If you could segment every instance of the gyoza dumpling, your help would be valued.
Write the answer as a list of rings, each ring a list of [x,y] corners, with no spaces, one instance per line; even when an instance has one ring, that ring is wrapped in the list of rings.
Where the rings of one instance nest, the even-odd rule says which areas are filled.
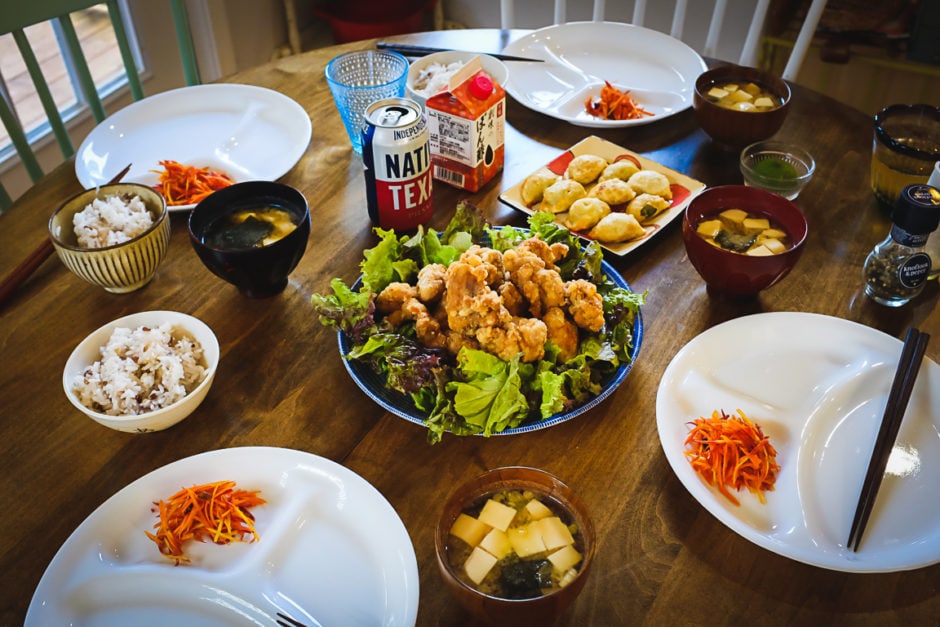
[[[560,213],[568,210],[572,203],[577,200],[586,196],[586,192],[583,186],[579,183],[570,179],[561,179],[556,182],[545,189],[543,193],[543,198],[540,210],[541,212]]]
[[[639,170],[628,179],[628,183],[638,195],[645,193],[659,196],[666,199],[671,199],[672,197],[669,180],[661,173],[651,170]]]
[[[527,177],[522,183],[520,192],[523,202],[528,206],[541,200],[545,189],[557,181],[560,177],[546,168],[542,168]]]
[[[569,164],[566,171],[566,177],[582,184],[587,184],[592,182],[597,179],[609,163],[603,158],[596,155],[581,155],[574,158]]]
[[[649,220],[670,206],[670,202],[661,196],[645,193],[641,193],[628,203],[626,212],[633,216],[640,222],[644,222]]]
[[[616,243],[635,239],[644,235],[645,231],[633,215],[616,212],[605,216],[589,231],[589,236],[603,243]]]
[[[586,197],[577,200],[570,206],[567,216],[566,223],[569,229],[580,231],[589,229],[594,226],[605,216],[611,212],[609,205],[601,199],[593,197]]]
[[[605,202],[611,205],[615,205],[627,203],[637,195],[627,182],[618,178],[613,178],[598,183],[591,191],[589,195],[596,197]]]
[[[599,178],[599,182],[611,179],[620,179],[627,181],[632,175],[640,170],[638,166],[628,159],[621,159],[610,164],[604,169]]]

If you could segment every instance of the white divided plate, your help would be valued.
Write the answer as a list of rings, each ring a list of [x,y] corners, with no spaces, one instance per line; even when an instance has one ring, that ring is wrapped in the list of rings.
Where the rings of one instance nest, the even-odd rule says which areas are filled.
[[[278,611],[306,625],[414,625],[417,613],[419,582],[415,553],[407,531],[391,505],[366,480],[335,462],[304,452],[282,448],[248,447],[213,451],[182,459],[149,473],[112,496],[77,528],[51,561],[36,590],[25,621],[27,625],[176,625],[217,626],[237,624],[275,625]],[[192,564],[174,566],[145,535],[156,520],[150,506],[185,486],[233,479],[241,489],[259,489],[268,503],[252,509],[261,541],[226,545],[192,542],[184,545]]]
[[[573,22],[539,29],[507,45],[503,50],[504,54],[543,59],[544,63],[510,62],[510,77],[506,89],[513,98],[531,109],[579,126],[600,128],[633,126],[651,123],[684,110],[692,105],[695,80],[707,67],[701,56],[686,44],[664,33],[630,24],[610,22]],[[585,109],[585,100],[598,96],[605,80],[621,90],[628,90],[640,106],[654,114],[634,120],[604,120],[593,117]]]
[[[764,548],[797,561],[837,571],[856,572],[884,572],[914,569],[940,562],[940,500],[937,496],[940,474],[940,366],[925,358],[858,553],[846,549],[850,527],[901,349],[902,341],[869,327],[836,317],[794,312],[777,312],[746,316],[715,326],[696,337],[677,353],[663,375],[657,398],[657,423],[662,446],[671,467],[689,492],[713,515],[738,534]],[[720,408],[730,414],[739,408],[761,427],[775,447],[781,469],[773,491],[766,492],[766,505],[745,490],[738,495],[742,505],[736,506],[700,478],[683,454],[690,421]]]
[[[157,183],[160,160],[172,160],[183,164],[220,170],[239,182],[254,180],[277,180],[297,163],[308,147],[312,133],[311,121],[305,110],[292,99],[276,91],[260,87],[235,84],[213,84],[187,87],[160,93],[135,102],[111,115],[92,130],[79,147],[75,159],[76,177],[86,189],[106,183],[129,163],[133,165],[123,181],[153,185]],[[169,206],[170,211],[191,209],[193,205]]]

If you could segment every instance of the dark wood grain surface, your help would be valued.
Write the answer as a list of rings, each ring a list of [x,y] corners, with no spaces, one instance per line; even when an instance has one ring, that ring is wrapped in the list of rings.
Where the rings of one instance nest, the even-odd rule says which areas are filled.
[[[282,181],[300,189],[310,201],[313,227],[308,249],[283,294],[267,300],[249,300],[204,269],[187,241],[186,214],[174,214],[169,254],[149,286],[128,295],[112,295],[84,283],[52,257],[0,309],[0,480],[4,497],[0,557],[4,572],[0,624],[20,624],[44,569],[71,532],[103,502],[130,482],[170,462],[208,450],[250,445],[290,447],[333,459],[364,477],[383,493],[403,519],[416,550],[420,576],[419,625],[455,625],[469,622],[444,591],[436,571],[432,533],[439,506],[456,484],[497,465],[530,465],[550,470],[572,485],[592,512],[600,541],[595,566],[581,597],[563,619],[569,625],[828,624],[873,625],[936,625],[940,611],[940,566],[887,574],[846,574],[804,565],[758,547],[729,530],[695,501],[673,474],[662,451],[655,424],[655,398],[662,373],[678,350],[700,333],[721,322],[756,312],[805,311],[846,318],[900,337],[911,324],[940,338],[936,281],[908,306],[892,311],[865,298],[860,273],[866,254],[886,233],[890,223],[867,187],[873,126],[865,114],[795,85],[792,109],[779,135],[808,149],[817,159],[817,174],[798,200],[811,224],[805,252],[793,274],[754,300],[740,302],[711,296],[685,255],[678,221],[632,255],[607,258],[636,291],[650,291],[643,312],[646,330],[640,357],[624,384],[604,403],[584,415],[549,429],[510,437],[446,437],[439,445],[428,446],[424,429],[385,412],[359,390],[339,361],[335,333],[319,326],[308,305],[311,293],[325,291],[331,278],[355,279],[362,250],[375,242],[366,212],[361,162],[352,152],[322,74],[326,62],[340,51],[370,46],[362,42],[286,58],[226,79],[278,90],[304,106],[314,123],[310,149]],[[198,316],[217,333],[223,356],[212,391],[192,417],[166,431],[140,435],[115,432],[93,422],[70,406],[62,390],[62,368],[71,350],[87,333],[122,315],[152,309],[176,310]],[[433,226],[444,226],[460,198],[471,198],[495,223],[525,225],[525,216],[500,204],[496,196],[562,150],[593,133],[711,185],[741,182],[735,155],[716,148],[695,124],[691,111],[646,126],[606,131],[580,129],[509,102],[504,175],[471,196],[437,183]],[[0,274],[9,273],[46,235],[46,222],[54,207],[81,189],[68,162],[29,191],[0,221]],[[487,51],[499,51],[506,34],[494,31],[427,33],[399,39],[413,43]],[[933,342],[926,356],[940,360],[940,342]]]

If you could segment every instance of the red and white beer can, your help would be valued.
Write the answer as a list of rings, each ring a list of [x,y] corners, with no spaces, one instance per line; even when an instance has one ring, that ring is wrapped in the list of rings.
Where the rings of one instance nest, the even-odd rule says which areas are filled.
[[[385,229],[410,230],[428,221],[432,214],[432,174],[430,162],[429,131],[422,107],[414,101],[406,98],[391,98],[378,101],[368,107],[365,114],[366,126],[363,130],[363,156],[369,217],[374,224]]]

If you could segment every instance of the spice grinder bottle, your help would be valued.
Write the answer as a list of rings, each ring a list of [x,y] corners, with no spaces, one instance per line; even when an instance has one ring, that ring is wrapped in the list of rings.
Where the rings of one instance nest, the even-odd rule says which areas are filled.
[[[892,212],[892,226],[888,235],[881,243],[877,244],[868,256],[863,267],[866,294],[880,304],[892,307],[901,307],[922,291],[931,267],[931,257],[923,250],[929,235],[940,223],[940,189],[924,184],[904,186]]]

